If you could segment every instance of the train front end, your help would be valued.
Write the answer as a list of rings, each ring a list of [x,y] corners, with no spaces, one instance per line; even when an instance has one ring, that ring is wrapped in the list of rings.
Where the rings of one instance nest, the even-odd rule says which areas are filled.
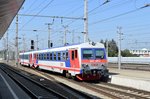
[[[79,75],[77,75],[77,78],[81,80],[105,80],[105,82],[108,78],[107,60],[105,48],[104,48],[103,44],[99,43],[101,44],[94,45],[90,45],[90,47],[85,48],[81,48],[81,70]]]

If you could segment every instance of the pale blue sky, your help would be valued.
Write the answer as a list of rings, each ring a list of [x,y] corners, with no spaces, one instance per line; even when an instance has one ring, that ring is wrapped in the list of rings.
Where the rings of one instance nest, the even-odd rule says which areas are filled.
[[[90,13],[89,14],[89,37],[91,40],[96,42],[101,40],[110,39],[108,40],[114,39],[117,41],[118,36],[117,33],[117,26],[121,26],[122,28],[123,36],[122,45],[122,49],[128,48],[129,49],[137,49],[146,48],[150,49],[150,7],[144,8],[128,14],[113,18],[112,17],[137,9],[145,5],[146,4],[150,4],[150,0],[109,0],[110,2],[104,5],[101,4],[107,0],[88,0],[89,2],[89,6],[88,8],[90,12],[94,8],[99,7]],[[23,6],[18,13],[23,14],[28,14],[54,16],[78,17],[83,17],[84,1],[85,0],[26,0]],[[48,30],[46,23],[52,23],[53,19],[51,18],[28,17],[24,16],[19,16],[19,36],[21,39],[23,34],[25,35],[26,45],[27,48],[30,48],[30,40],[32,39],[36,40],[36,34],[40,35],[39,36],[39,45],[40,49],[47,48],[48,33],[47,28]],[[79,36],[81,38],[80,42],[83,42],[83,34],[80,32],[83,32],[83,20],[58,19],[54,19],[54,23],[51,27],[52,28],[51,33],[51,39],[54,43],[54,46],[58,46],[62,45],[62,38],[64,34],[64,30],[62,26],[64,25],[68,25],[68,29],[70,32],[74,31],[75,40],[75,44],[79,42]],[[14,20],[9,28],[9,40],[13,43],[14,43],[15,33],[15,18]],[[72,43],[72,33],[67,33],[67,42]],[[3,48],[4,44],[3,38],[0,42],[1,42],[1,49]],[[22,42],[20,45],[20,49],[22,49]],[[36,33],[32,31],[35,30],[40,30],[36,32]],[[20,43],[24,40],[20,39],[19,41]],[[100,5],[102,5],[103,6],[98,7]]]

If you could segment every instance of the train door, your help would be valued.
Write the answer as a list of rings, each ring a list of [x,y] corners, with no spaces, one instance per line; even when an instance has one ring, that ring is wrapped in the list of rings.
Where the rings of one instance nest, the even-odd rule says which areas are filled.
[[[69,51],[70,57],[70,63],[72,68],[79,68],[79,64],[78,51],[76,50],[71,50]]]
[[[32,54],[29,54],[29,64],[32,64]]]
[[[67,51],[63,53],[63,57],[65,58],[66,62],[66,67],[70,67],[70,58],[68,52],[69,51]]]
[[[34,54],[34,59],[33,57],[34,64],[36,64],[37,56],[37,54]]]

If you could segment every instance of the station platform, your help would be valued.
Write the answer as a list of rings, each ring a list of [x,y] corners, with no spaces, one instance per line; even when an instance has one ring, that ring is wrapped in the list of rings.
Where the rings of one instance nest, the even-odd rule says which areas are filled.
[[[144,71],[132,70],[120,69],[120,70],[116,68],[108,68],[110,73],[109,79],[110,77],[110,83],[120,85],[126,86],[142,90],[149,91],[150,91],[150,71]]]
[[[1,69],[0,72],[0,99],[30,99],[30,98],[19,86],[18,87],[16,83],[9,78],[9,76],[7,76]]]

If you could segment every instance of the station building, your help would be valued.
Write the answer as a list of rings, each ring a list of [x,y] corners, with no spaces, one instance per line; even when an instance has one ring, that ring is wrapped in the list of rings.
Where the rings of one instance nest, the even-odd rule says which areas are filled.
[[[144,48],[140,50],[130,50],[130,54],[131,53],[140,57],[150,57],[150,50],[145,48]]]

